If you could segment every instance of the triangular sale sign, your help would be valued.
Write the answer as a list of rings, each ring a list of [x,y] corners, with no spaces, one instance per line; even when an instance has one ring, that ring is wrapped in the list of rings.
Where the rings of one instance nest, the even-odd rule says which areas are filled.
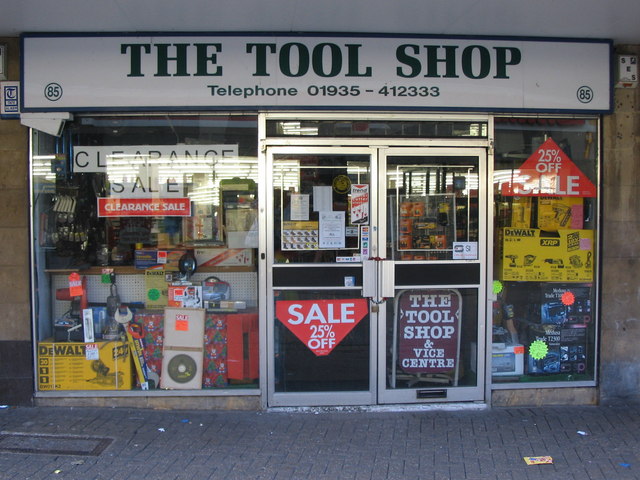
[[[362,297],[354,299],[307,300],[291,301],[276,301],[276,315],[279,321],[284,325],[317,356],[326,356],[339,344],[368,313],[368,301]]]
[[[518,171],[514,172],[510,181],[502,184],[502,194],[506,196],[552,196],[575,197],[596,197],[596,189],[594,185],[563,151],[552,138],[548,138],[523,164]]]

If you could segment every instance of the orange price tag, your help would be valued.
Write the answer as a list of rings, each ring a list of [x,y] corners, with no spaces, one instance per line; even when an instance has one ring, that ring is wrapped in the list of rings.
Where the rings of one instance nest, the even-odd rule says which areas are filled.
[[[83,296],[82,281],[78,273],[74,272],[69,275],[69,296],[73,297]]]
[[[178,331],[188,331],[189,329],[189,319],[188,315],[181,314],[177,314],[179,315],[176,315],[175,324],[175,330]]]

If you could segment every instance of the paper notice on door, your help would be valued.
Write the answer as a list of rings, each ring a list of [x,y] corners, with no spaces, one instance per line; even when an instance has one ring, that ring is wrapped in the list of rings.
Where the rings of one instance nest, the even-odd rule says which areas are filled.
[[[321,211],[319,215],[319,248],[326,249],[345,248],[345,237],[346,233],[345,228],[345,212],[343,211],[334,212],[330,211]]]
[[[356,225],[368,225],[369,221],[369,184],[351,184],[351,224]]]
[[[333,194],[332,187],[328,186],[313,186],[313,211],[318,212],[328,211],[329,212],[333,210]]]
[[[295,221],[309,221],[309,194],[291,194],[290,199],[290,220]]]

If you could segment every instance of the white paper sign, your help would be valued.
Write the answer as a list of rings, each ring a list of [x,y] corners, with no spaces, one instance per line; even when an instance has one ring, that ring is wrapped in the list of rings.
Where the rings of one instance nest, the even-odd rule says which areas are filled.
[[[85,359],[88,360],[99,360],[99,353],[98,344],[96,343],[86,343],[85,346]]]
[[[453,259],[458,260],[478,260],[478,242],[453,242]]]
[[[82,311],[83,319],[84,342],[94,342],[95,340],[94,334],[93,315],[93,310],[88,308]]]
[[[290,219],[293,221],[309,221],[309,194],[291,194],[290,199]]]
[[[333,196],[332,187],[328,186],[313,186],[313,210],[316,212],[329,211],[333,211]]]
[[[345,212],[341,211],[332,212],[330,211],[320,212],[319,231],[319,248],[324,249],[334,249],[345,248]]]

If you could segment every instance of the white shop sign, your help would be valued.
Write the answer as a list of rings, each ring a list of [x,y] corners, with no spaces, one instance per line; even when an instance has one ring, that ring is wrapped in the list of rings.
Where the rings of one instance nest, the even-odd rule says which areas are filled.
[[[23,39],[23,111],[115,110],[149,108],[299,108],[311,107],[348,108],[504,110],[517,111],[537,110],[605,112],[611,110],[611,42],[604,40],[548,40],[517,38],[467,38],[424,36],[420,37],[275,35],[256,36],[235,34],[203,35],[70,35],[24,34]]]

